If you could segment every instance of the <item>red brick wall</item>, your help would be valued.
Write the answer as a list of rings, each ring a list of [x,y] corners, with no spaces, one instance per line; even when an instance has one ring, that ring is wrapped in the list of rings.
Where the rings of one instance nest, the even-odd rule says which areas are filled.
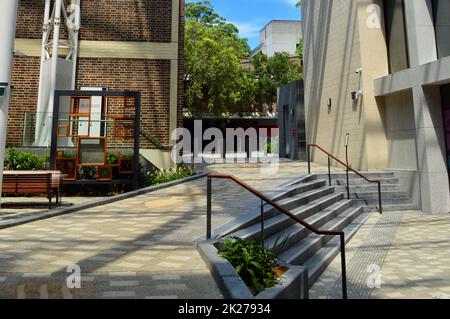
[[[14,59],[13,68],[12,81],[13,89],[10,103],[7,136],[7,142],[8,146],[18,146],[22,145],[23,120],[25,112],[35,112],[37,105],[39,80],[40,64],[40,57],[21,57]]]
[[[87,40],[130,41],[155,42],[170,42],[171,38],[171,18],[172,12],[170,0],[81,0],[81,22],[80,39]],[[18,15],[18,20],[16,34],[17,38],[27,38],[38,39],[42,38],[42,28],[44,12],[44,0],[19,0]]]
[[[129,90],[141,92],[141,126],[156,137],[163,143],[168,143],[169,129],[170,74],[170,60],[147,60],[113,59],[81,58],[78,62],[77,90],[82,86],[106,87],[110,90]],[[141,143],[143,147],[152,147],[145,139],[141,139]]]
[[[170,61],[166,60],[99,59],[89,58],[83,58],[78,60],[77,88],[84,86],[92,86],[107,87],[111,90],[138,90],[142,92],[142,121],[141,126],[154,135],[164,144],[169,143]],[[124,1],[112,0],[82,0],[82,18],[80,34],[80,38],[85,40],[167,42],[171,42],[171,0],[128,0]],[[15,59],[13,69],[13,84],[15,89],[12,97],[7,139],[9,145],[18,146],[22,144],[22,127],[24,112],[28,111],[32,112],[36,111],[39,80],[39,57],[23,57]],[[19,0],[19,9],[16,38],[41,39],[44,7],[44,0]],[[179,58],[178,125],[182,126],[184,63],[183,45],[184,41],[184,0],[180,4],[180,28],[179,37],[180,41]],[[153,147],[145,139],[141,139],[144,147]]]

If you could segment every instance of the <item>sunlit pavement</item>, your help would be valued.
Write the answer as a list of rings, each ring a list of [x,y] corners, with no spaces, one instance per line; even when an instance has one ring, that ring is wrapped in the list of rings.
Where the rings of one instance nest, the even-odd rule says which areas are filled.
[[[7,298],[222,298],[221,293],[197,251],[194,241],[205,234],[206,192],[206,179],[196,181],[103,206],[7,229],[0,231],[0,297]],[[208,168],[213,172],[233,174],[266,193],[277,191],[280,185],[306,172],[306,163],[282,163],[278,171],[271,175],[262,174],[260,165],[253,164],[235,165],[218,165]],[[254,197],[229,181],[214,181],[213,186],[213,226],[217,227],[250,209],[255,203]],[[77,283],[72,275],[78,265],[81,271],[81,288],[69,289],[67,285]],[[75,268],[67,268],[74,263]],[[323,169],[315,165],[316,170]]]
[[[206,179],[188,183],[103,206],[7,229],[0,230],[0,297],[5,298],[222,298],[220,291],[197,251],[194,241],[205,235]],[[382,218],[375,213],[348,246],[348,262],[350,297],[389,298],[444,298],[449,295],[450,277],[450,215],[426,215],[419,213],[386,213]],[[209,167],[208,171],[235,175],[265,193],[277,192],[285,182],[307,173],[306,163],[287,162],[281,164],[278,172],[271,175],[262,174],[261,166],[256,164],[232,165],[217,165]],[[218,227],[252,208],[257,199],[230,181],[213,181],[213,228]],[[338,257],[311,290],[311,298],[339,297],[339,284],[340,266]],[[365,259],[381,267],[381,289],[365,289],[368,274]],[[389,225],[387,233],[393,236],[387,247],[365,245],[375,243],[386,231],[380,232],[384,225]],[[81,288],[73,288],[77,283],[74,276],[78,266],[81,272]],[[314,165],[314,171],[326,171],[326,167]],[[334,293],[323,288],[334,288]]]
[[[418,212],[391,212],[383,215],[373,214],[347,246],[347,254],[348,288],[349,298],[360,299],[376,298],[385,299],[450,299],[450,214],[436,215],[428,215]],[[341,298],[340,258],[336,258],[310,290],[310,298]]]

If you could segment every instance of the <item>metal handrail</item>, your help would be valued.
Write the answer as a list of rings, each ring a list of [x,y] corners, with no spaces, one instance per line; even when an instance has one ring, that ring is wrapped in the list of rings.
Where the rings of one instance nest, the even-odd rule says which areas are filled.
[[[284,208],[263,194],[241,180],[232,175],[218,174],[209,174],[207,178],[207,231],[206,238],[209,240],[212,236],[212,179],[226,179],[231,180],[247,190],[263,201],[286,215],[312,232],[318,235],[336,236],[340,236],[340,247],[341,261],[342,281],[343,299],[347,299],[347,287],[346,270],[345,247],[345,233],[342,231],[334,231],[320,230],[301,219],[288,210]],[[261,207],[261,235],[264,239],[264,217],[263,204]]]
[[[363,175],[359,172],[355,170],[345,163],[337,158],[329,152],[319,145],[315,144],[308,144],[307,148],[308,170],[308,174],[311,174],[311,163],[310,148],[313,147],[317,148],[328,156],[328,170],[329,184],[331,187],[331,163],[330,159],[332,159],[344,166],[346,169],[346,176],[347,176],[346,180],[347,186],[346,185],[347,193],[347,198],[350,199],[349,171],[354,173],[369,183],[377,183],[378,187],[379,211],[381,215],[383,212],[382,205],[381,184],[381,180],[372,180]]]

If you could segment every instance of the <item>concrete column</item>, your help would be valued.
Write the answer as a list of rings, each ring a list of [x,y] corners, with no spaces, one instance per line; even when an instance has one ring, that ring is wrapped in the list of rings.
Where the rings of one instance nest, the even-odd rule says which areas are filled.
[[[440,86],[433,86],[431,87],[417,87],[413,89],[414,110],[416,130],[416,136],[418,169],[420,178],[420,182],[422,206],[422,211],[426,213],[448,213],[450,210],[450,203],[448,174],[446,164],[446,150],[441,107]]]
[[[437,60],[437,47],[433,19],[432,0],[405,0],[405,10],[406,26],[409,50],[410,67],[413,67],[431,62]]]
[[[359,39],[361,54],[361,65],[362,71],[360,75],[361,87],[363,94],[361,106],[364,120],[365,132],[365,151],[367,155],[367,170],[378,170],[385,169],[388,165],[388,148],[386,134],[383,124],[383,109],[374,96],[374,80],[381,77],[389,74],[388,59],[388,55],[381,14],[382,0],[363,0],[358,2]]]
[[[16,26],[17,4],[17,0],[2,0],[0,3],[0,77],[0,83],[5,83],[6,88],[4,96],[0,97],[0,197],[1,199],[2,182],[4,163],[6,140],[8,115],[9,101],[11,93],[11,77],[13,57],[14,43]]]

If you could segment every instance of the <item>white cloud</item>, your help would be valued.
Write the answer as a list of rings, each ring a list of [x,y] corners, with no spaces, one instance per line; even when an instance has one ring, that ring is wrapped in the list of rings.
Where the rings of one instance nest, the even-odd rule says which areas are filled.
[[[231,23],[235,25],[239,30],[239,33],[241,37],[246,38],[250,38],[259,37],[259,32],[262,27],[262,25],[256,23],[246,22],[235,22],[231,21]]]

